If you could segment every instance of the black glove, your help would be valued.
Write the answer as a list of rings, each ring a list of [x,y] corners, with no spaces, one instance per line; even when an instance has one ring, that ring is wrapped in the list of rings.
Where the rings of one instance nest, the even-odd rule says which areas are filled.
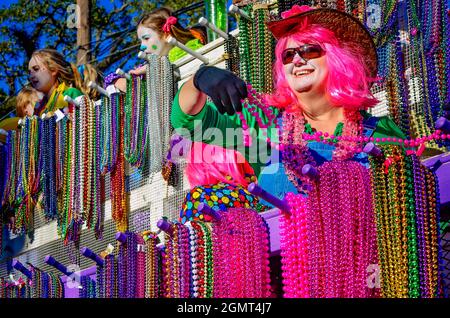
[[[229,71],[211,66],[202,66],[196,73],[193,80],[194,86],[199,90],[203,92],[210,97],[221,114],[227,113],[227,114],[232,115],[236,112],[242,111],[242,107],[241,100],[247,98],[247,88],[245,82],[233,73]]]

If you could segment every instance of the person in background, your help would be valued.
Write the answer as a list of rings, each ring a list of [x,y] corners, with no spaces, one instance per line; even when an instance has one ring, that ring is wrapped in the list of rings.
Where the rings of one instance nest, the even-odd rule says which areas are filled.
[[[185,28],[181,25],[171,9],[163,7],[154,10],[149,13],[146,13],[142,16],[137,24],[137,37],[141,43],[140,50],[148,54],[155,54],[161,56],[168,56],[170,62],[173,63],[179,59],[187,55],[185,51],[166,42],[166,39],[170,36],[174,38],[191,49],[196,50],[202,47],[206,44],[206,33],[203,27],[199,27]],[[114,74],[109,74],[104,82],[113,83],[119,89],[124,92],[126,91],[126,80]],[[130,71],[130,74],[141,75],[145,74],[145,64]]]
[[[34,109],[37,103],[43,98],[43,94],[31,87],[24,87],[19,93],[17,97],[16,104],[16,117],[34,116]]]
[[[26,86],[21,89],[16,98],[16,116],[7,118],[0,122],[0,143],[5,143],[6,139],[7,131],[17,129],[18,125],[19,119],[26,116],[30,116],[34,115],[34,110],[36,105],[42,98],[42,94],[37,91],[31,87]]]
[[[41,116],[43,113],[50,112],[67,107],[68,103],[63,99],[66,95],[74,99],[80,96],[86,95],[94,99],[97,93],[86,86],[89,81],[98,79],[97,72],[92,70],[92,66],[85,67],[83,71],[83,78],[75,65],[66,61],[63,55],[56,50],[47,48],[35,51],[32,55],[28,66],[30,83],[36,90],[44,94],[44,98],[39,104],[36,115]]]

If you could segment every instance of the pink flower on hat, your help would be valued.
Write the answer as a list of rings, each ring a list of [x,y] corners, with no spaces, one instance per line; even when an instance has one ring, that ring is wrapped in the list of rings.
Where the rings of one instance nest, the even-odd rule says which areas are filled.
[[[294,5],[290,10],[284,11],[281,15],[283,19],[305,12],[312,10],[313,8],[306,5],[298,6],[300,5]]]

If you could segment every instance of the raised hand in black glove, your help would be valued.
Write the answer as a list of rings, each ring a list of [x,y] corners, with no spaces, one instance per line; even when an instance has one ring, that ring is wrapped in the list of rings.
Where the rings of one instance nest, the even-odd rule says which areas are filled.
[[[232,115],[236,112],[242,111],[242,107],[241,100],[247,98],[247,88],[245,82],[233,73],[229,71],[211,66],[203,66],[195,74],[193,81],[195,87],[210,97],[221,114],[227,113],[227,114]]]

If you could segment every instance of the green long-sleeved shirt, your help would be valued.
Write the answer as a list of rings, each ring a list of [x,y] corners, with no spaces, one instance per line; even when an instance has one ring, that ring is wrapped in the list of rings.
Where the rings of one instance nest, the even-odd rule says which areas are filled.
[[[241,120],[237,114],[231,116],[224,114],[220,114],[215,106],[212,102],[207,102],[199,113],[195,115],[190,115],[186,114],[181,110],[179,102],[179,95],[180,91],[178,91],[173,102],[171,116],[171,122],[173,126],[180,135],[187,137],[194,141],[217,145],[228,148],[232,148],[241,152],[254,169],[257,177],[270,158],[270,145],[266,142],[255,117],[244,108],[243,114],[249,128],[254,130],[252,147],[245,147],[243,144],[243,139],[241,134],[234,134],[236,128],[242,128]],[[395,137],[404,139],[405,136],[402,132],[389,117],[385,116],[379,118],[376,128],[373,135],[374,138]],[[342,134],[342,123],[336,127],[335,135],[338,136]],[[259,116],[267,123],[267,119],[262,111],[258,109]],[[367,112],[361,112],[364,118],[371,117]],[[278,108],[272,108],[275,115],[279,114]],[[271,136],[270,130],[268,135]]]

